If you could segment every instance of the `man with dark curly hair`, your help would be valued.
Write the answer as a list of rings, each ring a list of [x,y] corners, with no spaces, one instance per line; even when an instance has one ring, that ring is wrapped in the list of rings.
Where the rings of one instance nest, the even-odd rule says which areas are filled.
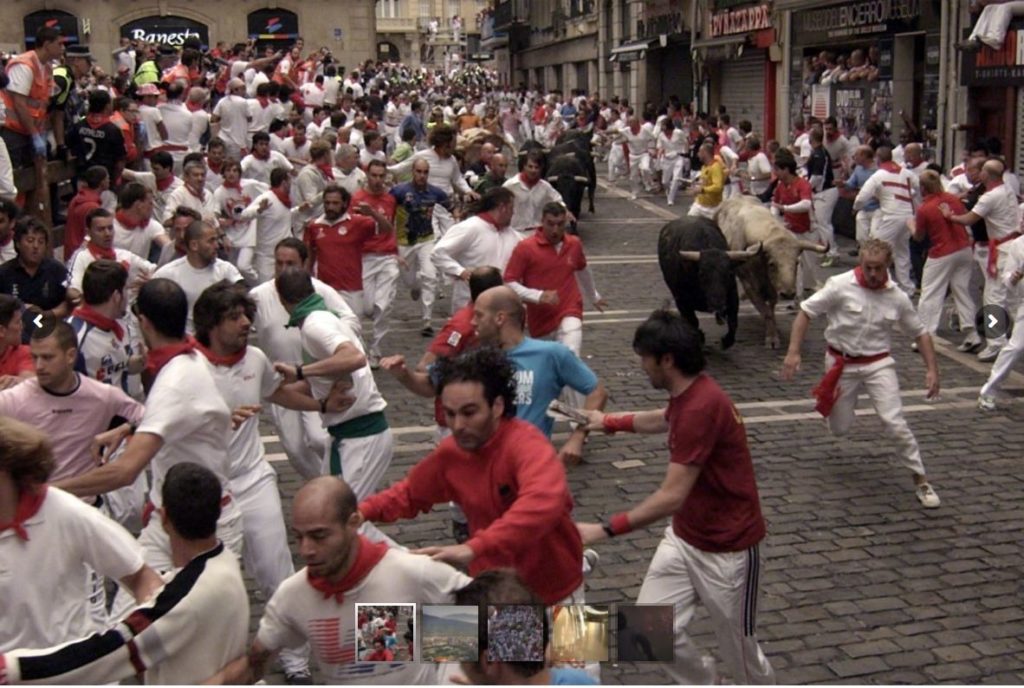
[[[571,518],[572,502],[563,465],[544,434],[528,422],[515,418],[515,380],[513,366],[502,352],[488,347],[469,351],[453,359],[438,359],[436,388],[451,432],[429,455],[414,466],[404,480],[362,502],[358,508],[366,521],[391,522],[430,511],[435,504],[453,500],[465,510],[471,536],[464,544],[425,548],[417,551],[454,565],[467,566],[471,575],[497,567],[512,567],[547,605],[582,593],[582,543]]]

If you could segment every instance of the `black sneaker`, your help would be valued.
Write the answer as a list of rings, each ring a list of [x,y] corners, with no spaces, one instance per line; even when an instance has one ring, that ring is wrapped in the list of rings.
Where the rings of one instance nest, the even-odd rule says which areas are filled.
[[[456,521],[452,520],[452,534],[457,544],[462,544],[468,540],[470,536],[468,524],[469,523]]]
[[[420,331],[421,336],[426,337],[430,337],[434,336],[435,332],[433,328],[430,324],[426,324]]]
[[[314,683],[311,675],[308,669],[294,673],[285,673],[285,682],[289,685],[313,685]]]

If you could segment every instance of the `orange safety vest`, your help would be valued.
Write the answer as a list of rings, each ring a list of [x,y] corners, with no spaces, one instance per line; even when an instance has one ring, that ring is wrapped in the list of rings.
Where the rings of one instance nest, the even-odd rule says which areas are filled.
[[[37,130],[42,130],[47,116],[47,106],[54,87],[51,70],[40,61],[35,51],[28,51],[10,59],[6,69],[8,74],[14,66],[20,64],[27,65],[33,72],[33,82],[27,100],[28,109]],[[13,131],[28,136],[33,133],[24,126],[15,113],[13,97],[9,91],[5,89],[0,94],[8,113],[8,118],[5,127]]]
[[[167,84],[173,83],[174,81],[181,80],[186,82],[186,87],[190,82],[190,75],[187,67],[179,63],[170,69],[163,77],[161,81]]]

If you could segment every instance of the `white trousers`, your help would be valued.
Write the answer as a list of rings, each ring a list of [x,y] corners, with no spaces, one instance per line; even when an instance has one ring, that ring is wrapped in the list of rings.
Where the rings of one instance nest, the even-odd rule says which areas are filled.
[[[18,191],[14,182],[13,166],[6,145],[2,139],[0,139],[0,198],[13,201],[17,195]],[[71,257],[65,256],[66,259]]]
[[[651,163],[651,155],[646,152],[640,155],[629,154],[629,177],[631,192],[638,195],[642,189],[650,190],[652,186],[652,181],[653,175]]]
[[[1013,369],[1016,363],[1024,352],[1024,323],[1021,319],[1024,315],[1024,303],[1018,309],[1015,320],[1015,326],[1009,340],[1001,349],[993,365],[988,379],[979,392],[986,396],[995,396],[999,391],[1003,382]]]
[[[982,42],[995,50],[999,50],[1002,48],[1009,25],[1014,16],[1024,16],[1024,2],[1018,1],[999,4],[992,4],[984,7],[968,39]]]
[[[872,219],[877,211],[875,210],[861,210],[856,213],[855,222],[855,235],[856,241],[860,244],[867,240],[871,234],[871,227]]]
[[[339,439],[329,437],[330,442],[324,456],[323,473],[325,475],[340,475],[355,493],[357,501],[361,501],[376,492],[378,485],[391,463],[393,454],[394,442],[392,431],[388,429],[380,433],[366,437]],[[340,456],[341,472],[337,474],[332,471],[330,454],[332,445],[336,447]]]
[[[364,293],[362,290],[358,291],[347,291],[337,290],[340,295],[355,315],[357,319],[361,319],[364,311]]]
[[[805,289],[819,290],[825,281],[819,258],[819,254],[812,251],[801,251],[798,261],[796,280],[796,300],[802,299]],[[812,221],[810,231],[800,234],[793,233],[800,240],[818,243],[823,241],[820,227]]]
[[[232,481],[232,493],[242,513],[243,539],[243,562],[245,569],[254,579],[268,601],[281,583],[294,573],[276,475],[269,464],[264,463],[259,477],[245,477],[246,487],[235,486],[242,481]],[[308,671],[309,657],[308,644],[299,648],[283,650],[280,654],[280,662],[286,674]]]
[[[372,319],[373,325],[373,336],[369,346],[369,355],[378,357],[381,355],[381,342],[390,329],[390,316],[396,293],[399,270],[397,255],[387,254],[363,254],[362,259],[363,293],[363,315]]]
[[[286,409],[276,404],[270,404],[271,417],[289,462],[305,482],[322,475],[323,457],[327,447],[329,436],[323,427],[321,415],[316,412],[306,412]]]
[[[255,251],[254,247],[232,247],[229,252],[230,261],[239,271],[249,287],[257,286],[260,282],[260,277],[254,265]]]
[[[545,340],[558,342],[566,346],[579,358],[582,344],[583,324],[580,318],[573,316],[566,316],[560,322],[557,330],[538,338]],[[564,402],[576,408],[582,408],[584,401],[584,395],[568,387],[564,387],[561,395]]]
[[[435,205],[433,209],[432,218],[432,226],[434,233],[436,239],[440,239],[455,222],[454,217],[447,209],[440,205]]]
[[[431,257],[434,246],[434,240],[417,243],[411,246],[399,246],[399,254],[407,267],[399,269],[404,286],[410,289],[418,287],[420,291],[421,317],[425,324],[429,324],[432,319],[437,283],[437,272]]]
[[[619,176],[627,174],[625,169],[626,165],[625,151],[620,143],[612,143],[609,151],[607,160],[608,170],[608,179],[609,183],[614,183]]]
[[[673,158],[664,158],[661,163],[662,179],[662,184],[667,190],[667,200],[674,204],[678,190],[681,185],[684,174],[684,162],[688,160],[684,155],[678,155]]]
[[[827,420],[830,431],[834,436],[841,437],[848,432],[854,421],[858,394],[863,390],[868,396],[888,435],[896,441],[900,464],[917,475],[926,475],[918,444],[902,413],[902,404],[894,360],[889,357],[876,362],[864,365],[847,364],[839,380],[839,396]],[[826,353],[826,371],[837,361],[831,354]]]
[[[937,258],[928,257],[923,268],[922,281],[922,292],[918,305],[918,313],[927,331],[934,335],[938,329],[945,300],[947,289],[952,291],[962,329],[972,329],[976,312],[976,305],[969,288],[970,279],[973,268],[973,258],[970,246],[950,254]]]
[[[675,659],[664,668],[677,685],[707,685],[716,682],[715,662],[702,654],[685,631],[695,613],[698,598],[710,614],[718,644],[719,652],[729,669],[735,684],[775,684],[775,674],[756,639],[756,615],[760,558],[758,544],[741,552],[711,553],[697,549],[678,537],[668,526],[651,562],[638,596],[637,604],[672,604],[674,608]]]
[[[974,258],[980,269],[984,279],[984,284],[982,301],[984,306],[998,306],[1010,311],[1010,294],[1008,288],[999,276],[1003,274],[1007,259],[1005,253],[997,246],[998,253],[996,265],[997,269],[997,276],[993,277],[988,274],[987,267],[989,253],[991,249],[986,244],[976,243],[974,247]],[[1007,341],[1007,337],[1004,335],[986,340],[989,345],[1004,346]],[[972,315],[971,322],[975,322]]]
[[[837,255],[838,251],[836,246],[832,216],[839,197],[838,189],[834,187],[813,195],[813,220],[820,232],[821,240],[828,243],[828,255]]]
[[[693,217],[704,217],[710,220],[714,220],[720,206],[708,207],[701,205],[695,199],[689,209],[686,215]]]
[[[906,215],[887,215],[880,210],[875,213],[872,223],[872,237],[887,241],[893,249],[893,267],[895,279],[900,288],[911,296],[915,291],[915,285],[910,276],[911,263],[909,245],[909,230],[906,223],[912,216]]]
[[[267,255],[257,252],[254,254],[254,267],[258,284],[261,284],[274,279],[275,275],[275,260],[273,254]]]

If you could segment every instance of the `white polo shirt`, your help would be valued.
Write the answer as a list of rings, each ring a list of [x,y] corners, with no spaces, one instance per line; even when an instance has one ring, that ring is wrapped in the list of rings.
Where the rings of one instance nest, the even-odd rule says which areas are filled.
[[[346,343],[353,344],[360,352],[366,353],[358,335],[343,320],[328,311],[316,311],[307,316],[303,321],[301,328],[303,363],[308,364],[331,357],[339,346]],[[378,390],[368,361],[363,367],[351,373],[353,388],[351,393],[355,398],[353,405],[342,413],[332,413],[322,414],[324,426],[328,427],[375,412],[383,411],[387,404]],[[336,380],[328,377],[309,376],[308,380],[314,397],[319,400],[325,399],[329,394]]]
[[[437,683],[436,667],[428,663],[356,663],[356,625],[355,604],[362,604],[453,604],[455,591],[467,585],[472,580],[449,565],[391,547],[378,564],[353,588],[344,593],[344,600],[340,605],[333,596],[327,599],[310,585],[306,567],[282,582],[266,606],[256,637],[260,644],[271,650],[297,647],[309,643],[325,683],[336,684],[354,683],[403,685]]]
[[[213,115],[220,118],[220,136],[228,143],[239,149],[246,149],[250,147],[251,141],[248,134],[249,122],[249,112],[247,100],[237,95],[228,95],[221,99],[214,108]]]
[[[302,351],[301,328],[285,328],[290,318],[281,301],[273,281],[268,281],[252,289],[249,294],[256,304],[257,308],[255,320],[253,324],[254,338],[253,343],[257,346],[274,362],[298,362],[302,360]],[[327,307],[336,314],[358,335],[360,331],[360,321],[337,291],[320,280],[312,278],[314,289],[325,301]]]
[[[828,322],[824,334],[826,342],[834,348],[846,354],[857,356],[866,356],[891,351],[890,335],[898,326],[906,335],[917,338],[926,331],[909,297],[890,279],[886,287],[876,290],[863,288],[857,282],[853,270],[830,277],[823,288],[810,297],[801,302],[800,307],[811,319],[825,314]]]
[[[978,201],[972,209],[974,213],[985,219],[989,238],[997,240],[1002,239],[1014,232],[1020,231],[1020,211],[1016,196],[1008,185],[1003,183],[982,194]]]
[[[6,621],[0,625],[0,652],[21,648],[42,648],[76,639],[101,629],[95,627],[87,608],[86,587],[90,567],[101,575],[117,580],[136,573],[144,564],[142,551],[136,540],[121,526],[78,498],[50,485],[40,510],[24,523],[29,539],[23,542],[11,528],[0,532],[0,617]]]
[[[246,405],[262,404],[264,398],[274,393],[284,380],[273,368],[266,355],[255,347],[249,346],[243,359],[233,366],[211,365],[214,381],[230,410]],[[247,420],[231,433],[228,448],[230,467],[229,477],[234,492],[239,493],[250,487],[267,473],[273,473],[273,468],[264,460],[265,452],[260,436],[259,423],[260,418],[258,414]]]
[[[533,186],[529,186],[522,180],[521,175],[517,174],[502,185],[512,192],[515,197],[513,216],[509,228],[519,231],[540,226],[542,217],[542,209],[548,202],[556,202],[564,204],[563,198],[559,192],[552,187],[550,183],[543,179],[539,179]]]
[[[153,240],[160,236],[167,236],[163,226],[154,219],[150,219],[146,226],[138,229],[129,229],[123,226],[115,217],[114,222],[114,233],[113,246],[117,249],[124,249],[144,259],[148,258]]]
[[[194,333],[193,307],[204,290],[222,280],[226,280],[232,283],[242,281],[242,276],[236,267],[227,261],[217,258],[208,266],[204,268],[196,268],[188,262],[188,257],[181,257],[170,262],[156,270],[152,277],[170,279],[178,284],[185,293],[188,301],[188,317],[186,328],[189,333]]]
[[[251,154],[244,157],[241,162],[242,177],[248,179],[254,179],[263,183],[269,186],[271,171],[276,168],[281,168],[290,172],[293,170],[293,166],[284,155],[276,151],[271,150],[266,160],[260,159]]]
[[[218,223],[217,209],[214,204],[212,194],[204,189],[202,198],[198,197],[183,183],[169,195],[166,201],[163,215],[161,219],[164,223],[171,219],[178,208],[182,206],[189,208],[199,213],[202,219],[215,225]]]
[[[147,398],[145,413],[137,431],[158,435],[163,441],[163,446],[151,461],[152,479],[150,499],[156,507],[162,504],[161,492],[164,477],[170,468],[178,463],[193,462],[210,469],[220,481],[225,494],[230,494],[229,485],[230,466],[228,447],[231,432],[231,412],[216,386],[210,364],[200,352],[175,356],[167,363],[157,376]]]

